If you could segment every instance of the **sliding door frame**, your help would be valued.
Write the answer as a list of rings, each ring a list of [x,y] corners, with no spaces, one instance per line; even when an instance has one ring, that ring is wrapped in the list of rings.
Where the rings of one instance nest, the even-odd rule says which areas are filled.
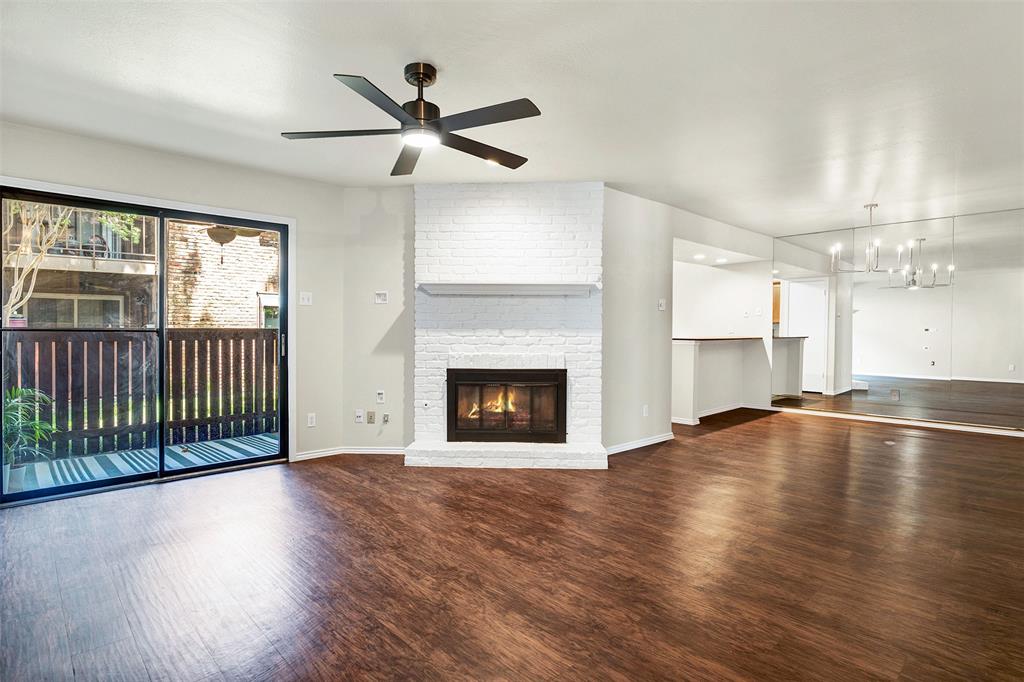
[[[0,201],[7,199],[59,204],[92,210],[125,212],[157,218],[156,254],[158,261],[157,284],[157,327],[119,328],[131,332],[155,332],[157,340],[157,394],[160,400],[157,423],[158,443],[158,467],[156,471],[15,493],[4,493],[5,476],[0,465],[0,505],[109,490],[135,484],[156,482],[226,469],[287,461],[291,450],[289,388],[289,271],[289,223],[237,217],[211,212],[189,210],[89,196],[88,192],[81,194],[33,188],[34,182],[10,182],[8,178],[0,178]],[[278,370],[278,453],[223,463],[218,463],[169,472],[165,467],[166,436],[166,411],[167,291],[166,224],[168,219],[188,220],[272,231],[279,233],[279,352],[276,359]],[[109,332],[118,330],[74,327],[62,330],[70,332]],[[23,330],[1,325],[0,334],[5,340],[8,332]],[[0,400],[0,418],[3,409]]]
[[[161,213],[161,247],[165,253],[168,235],[167,222],[171,220],[192,221],[278,232],[279,236],[279,337],[278,352],[275,359],[278,370],[278,398],[277,413],[278,417],[279,453],[221,463],[215,463],[168,472],[165,465],[166,417],[161,415],[161,451],[159,462],[161,477],[196,474],[244,465],[279,461],[288,459],[287,445],[289,432],[287,339],[288,323],[288,225],[188,211],[167,210]],[[167,331],[166,278],[161,276],[162,315],[161,328]],[[166,371],[161,371],[161,386],[162,406],[169,403],[165,385]],[[161,345],[161,362],[166,363],[167,343]],[[161,262],[161,271],[166,272],[166,257]]]

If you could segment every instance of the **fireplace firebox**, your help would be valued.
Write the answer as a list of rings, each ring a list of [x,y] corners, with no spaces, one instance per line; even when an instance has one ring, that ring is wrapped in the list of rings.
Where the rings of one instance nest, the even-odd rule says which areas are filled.
[[[468,441],[566,443],[566,369],[447,369],[448,441]]]

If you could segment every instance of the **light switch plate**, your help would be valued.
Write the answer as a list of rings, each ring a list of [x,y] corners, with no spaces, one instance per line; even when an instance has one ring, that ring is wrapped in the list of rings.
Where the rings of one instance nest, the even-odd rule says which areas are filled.
[[[385,390],[376,390],[376,403],[381,404],[385,403]]]
[[[662,298],[661,297],[658,301],[657,309],[660,311],[665,311],[666,309],[666,299]]]
[[[299,291],[299,305],[309,306],[313,304],[313,296],[312,292],[306,291]]]
[[[374,294],[374,303],[378,305],[388,304],[389,300],[389,296],[388,291],[376,291]]]

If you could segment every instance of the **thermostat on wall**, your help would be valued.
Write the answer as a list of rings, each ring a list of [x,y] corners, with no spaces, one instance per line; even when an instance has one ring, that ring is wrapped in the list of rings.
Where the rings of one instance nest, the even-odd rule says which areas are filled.
[[[379,305],[380,304],[388,304],[388,291],[376,291],[374,295],[374,303]]]

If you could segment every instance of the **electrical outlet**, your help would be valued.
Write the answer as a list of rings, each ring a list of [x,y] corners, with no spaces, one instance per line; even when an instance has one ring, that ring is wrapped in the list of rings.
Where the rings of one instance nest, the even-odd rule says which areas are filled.
[[[642,417],[648,417],[649,415],[649,405],[645,404],[642,407],[641,414],[642,412]]]
[[[380,389],[376,391],[376,404],[385,404],[385,390]]]
[[[358,424],[364,423],[365,419],[365,411],[362,409],[355,409],[355,423],[360,423]]]
[[[316,413],[307,413],[307,427],[316,427],[317,421]]]
[[[388,304],[389,300],[389,296],[388,291],[375,291],[374,296],[374,303],[378,305]]]
[[[366,416],[366,424],[373,424],[376,422],[375,415],[375,411],[367,411]]]
[[[383,413],[382,416],[382,424],[386,425],[390,423],[390,413]]]
[[[299,305],[308,306],[313,305],[313,293],[308,291],[299,291]]]

